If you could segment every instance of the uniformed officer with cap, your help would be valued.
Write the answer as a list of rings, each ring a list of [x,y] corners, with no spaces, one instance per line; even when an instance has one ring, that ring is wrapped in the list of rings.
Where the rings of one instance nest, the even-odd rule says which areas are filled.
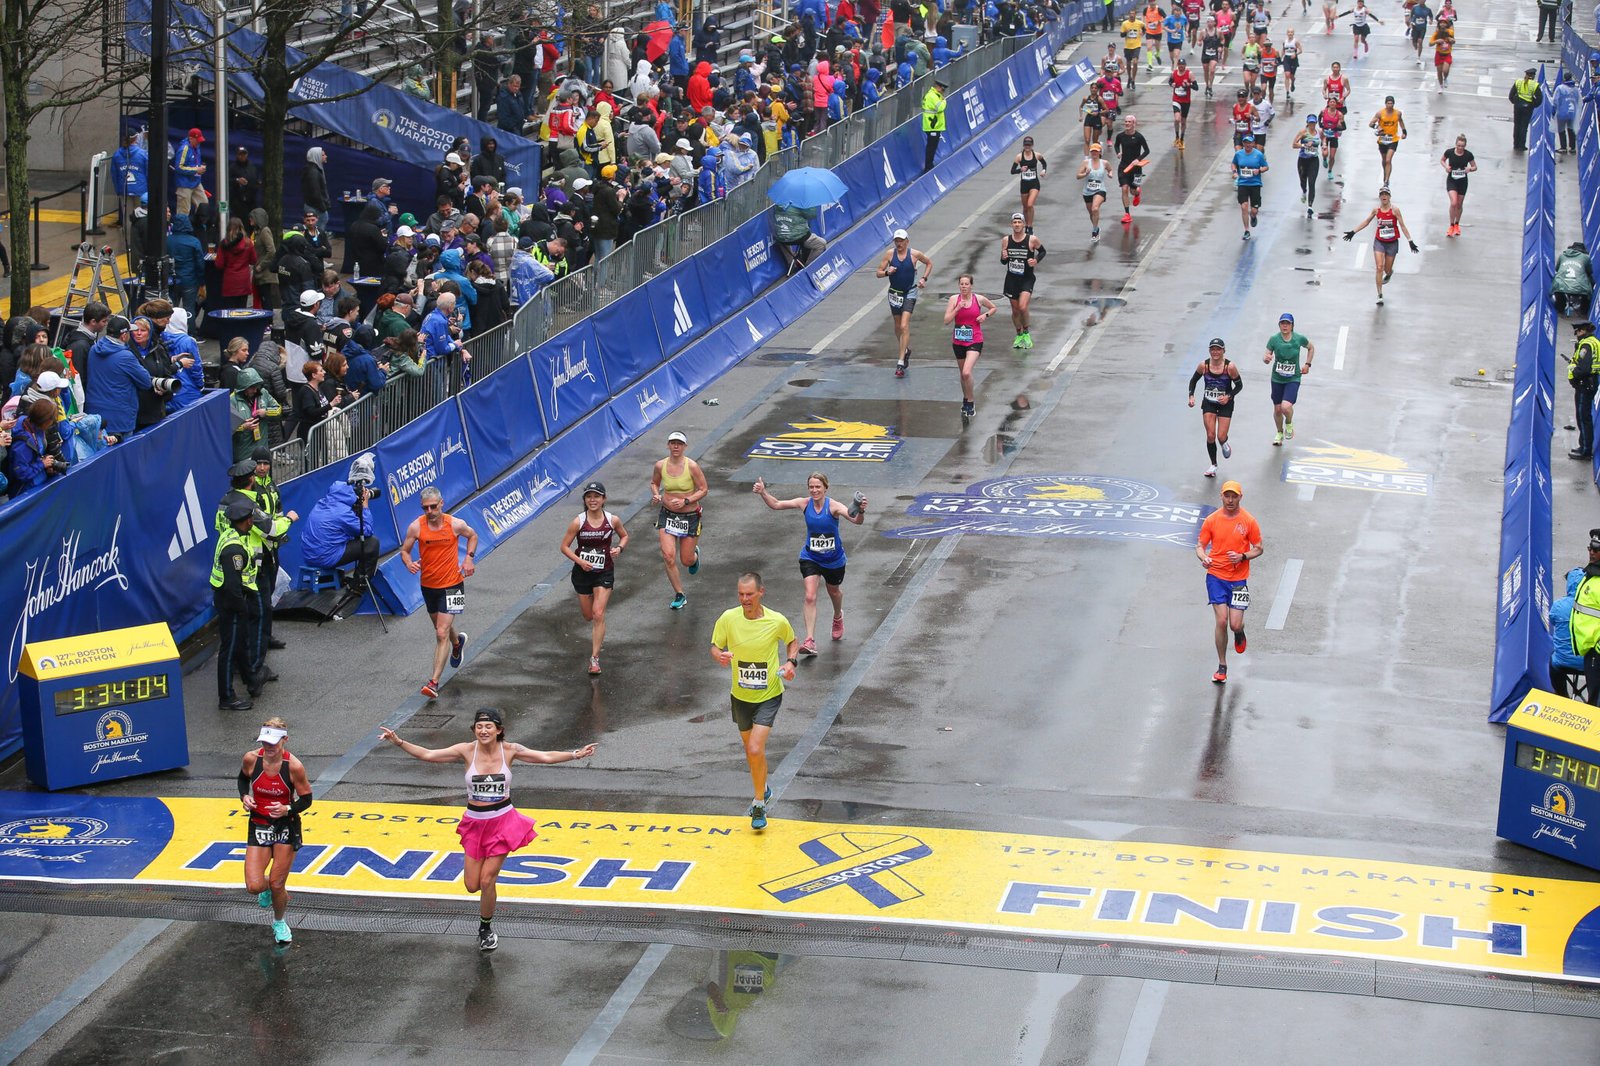
[[[946,95],[948,88],[947,76],[939,75],[935,77],[933,87],[927,90],[921,102],[922,114],[922,127],[925,137],[925,156],[924,171],[931,169],[946,125]]]
[[[1586,319],[1578,319],[1572,323],[1575,339],[1574,352],[1569,361],[1569,383],[1574,390],[1576,426],[1578,430],[1578,446],[1568,452],[1569,458],[1579,460],[1593,459],[1593,406],[1597,390],[1600,386],[1600,341],[1595,338],[1593,324]]]
[[[1531,66],[1525,69],[1524,76],[1514,82],[1508,94],[1509,99],[1513,106],[1513,147],[1516,152],[1527,151],[1526,138],[1528,126],[1535,109],[1543,102],[1543,92],[1536,77],[1537,69]]]
[[[269,523],[262,526],[264,544],[260,567],[260,587],[265,590],[269,601],[276,584],[276,578],[279,571],[278,552],[288,535],[290,525],[300,518],[295,511],[284,512],[281,496],[272,478],[271,450],[263,444],[253,448],[251,458],[255,465],[253,486],[248,492],[253,497],[260,512],[268,517]],[[264,649],[281,650],[287,645],[272,635],[271,610],[267,610],[263,620],[265,638]]]
[[[250,700],[237,697],[234,691],[234,675],[236,671],[251,681],[252,644],[257,628],[252,617],[259,609],[255,555],[250,540],[256,508],[250,500],[240,498],[229,501],[223,512],[226,527],[219,537],[210,581],[219,628],[219,648],[217,654],[219,708],[225,710],[250,710],[253,705]]]

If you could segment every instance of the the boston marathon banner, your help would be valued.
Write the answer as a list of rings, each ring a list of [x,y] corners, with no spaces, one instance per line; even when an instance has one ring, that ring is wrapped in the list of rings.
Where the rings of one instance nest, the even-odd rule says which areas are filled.
[[[538,841],[508,858],[499,878],[500,907],[645,908],[658,913],[717,913],[731,936],[779,922],[870,922],[883,933],[927,937],[930,929],[958,929],[1054,943],[1125,944],[1324,956],[1371,966],[1380,961],[1584,983],[1600,981],[1600,912],[1592,882],[1354,858],[926,827],[780,820],[760,834],[733,816],[552,809],[539,812]],[[243,898],[246,811],[235,800],[0,793],[0,887],[81,885],[188,886]],[[304,816],[305,842],[293,859],[296,892],[389,901],[401,914],[425,900],[455,901],[466,914],[457,807],[319,800]]]
[[[18,666],[25,643],[166,621],[180,640],[210,608],[210,597],[196,592],[207,587],[216,542],[213,530],[217,504],[228,487],[226,475],[230,421],[227,394],[211,393],[201,402],[85,462],[0,511],[0,601],[6,606],[5,661],[0,686],[0,758],[13,753],[21,744]]]
[[[1496,640],[1490,722],[1506,721],[1530,689],[1548,686],[1551,639],[1548,620],[1552,586],[1553,548],[1550,449],[1554,427],[1555,343],[1558,318],[1550,293],[1554,270],[1555,157],[1552,130],[1552,106],[1547,100],[1530,121],[1521,270],[1521,310],[1505,465],[1504,495],[1498,575]]]
[[[467,115],[425,101],[331,63],[322,63],[300,78],[290,90],[292,114],[399,160],[437,165],[457,137],[466,137],[473,146],[486,136],[495,138],[506,161],[508,186],[536,184],[540,171],[540,148],[535,142],[479,122]],[[170,63],[189,65],[201,79],[212,79],[211,41],[214,27],[211,17],[198,8],[181,2],[171,2]],[[257,103],[265,97],[263,87],[248,71],[262,52],[265,40],[253,31],[228,22],[229,81],[233,88]],[[129,43],[140,52],[149,52],[150,0],[128,0]],[[303,62],[304,54],[288,48],[287,63]]]

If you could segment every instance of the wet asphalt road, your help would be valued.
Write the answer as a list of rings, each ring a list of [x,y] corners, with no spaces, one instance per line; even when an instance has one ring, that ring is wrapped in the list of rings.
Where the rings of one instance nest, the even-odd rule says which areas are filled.
[[[867,271],[708,390],[675,418],[710,477],[703,568],[675,614],[654,551],[646,484],[660,441],[632,446],[601,471],[636,540],[622,559],[600,680],[584,677],[588,640],[555,546],[576,505],[552,510],[485,563],[463,626],[483,637],[433,706],[413,696],[431,636],[426,618],[281,628],[291,644],[264,707],[287,716],[311,776],[343,771],[328,799],[456,803],[460,777],[389,752],[338,762],[395,709],[421,710],[406,736],[436,746],[463,739],[475,707],[504,708],[512,738],[551,750],[598,741],[592,765],[519,773],[522,806],[738,814],[749,786],[707,642],[742,569],[764,572],[769,604],[799,622],[798,517],[766,511],[748,492],[756,474],[793,496],[812,465],[745,458],[758,438],[819,417],[890,425],[905,444],[888,464],[827,466],[839,497],[858,487],[870,497],[868,524],[847,534],[846,639],[822,645],[792,687],[770,749],[782,793],[773,817],[994,829],[1367,857],[1572,878],[1588,876],[1492,837],[1501,735],[1485,726],[1508,369],[1514,336],[1522,167],[1510,154],[1504,89],[1529,56],[1532,10],[1497,2],[1462,25],[1452,92],[1435,95],[1399,40],[1385,0],[1371,56],[1355,64],[1352,121],[1334,183],[1321,181],[1315,220],[1296,203],[1289,133],[1297,110],[1281,107],[1261,225],[1245,245],[1226,176],[1224,102],[1196,104],[1185,154],[1172,151],[1165,92],[1145,87],[1133,99],[1157,158],[1130,227],[1109,206],[1095,247],[1068,172],[1082,153],[1078,123],[1065,109],[1033,132],[1052,165],[1037,228],[1050,250],[1036,295],[1033,351],[1012,352],[1002,312],[979,365],[978,415],[966,426],[938,309],[964,270],[999,301],[998,239],[1015,201],[1013,179],[997,163],[913,226],[913,244],[935,255],[934,279],[914,320],[914,370],[898,383],[880,283]],[[465,939],[373,932],[303,933],[290,953],[273,953],[260,926],[174,923],[22,1055],[21,1062],[211,1062],[272,1055],[289,1061],[1065,1063],[1340,1062],[1377,1053],[1484,1063],[1516,1061],[1532,1043],[1553,1055],[1591,1055],[1591,1021],[1368,998],[842,958],[786,957],[758,1002],[726,995],[735,958],[701,949],[507,939],[488,961]],[[1183,404],[1188,375],[1210,336],[1224,336],[1247,381],[1223,474],[1242,481],[1267,550],[1252,572],[1251,649],[1217,689],[1202,578],[1187,550],[1162,543],[1061,536],[885,536],[939,522],[906,513],[921,493],[958,493],[997,477],[1107,477],[1155,487],[1174,506],[1214,505],[1199,416]],[[11,914],[2,998],[13,1022],[33,1015],[139,924],[132,920]],[[1423,255],[1402,254],[1386,308],[1374,309],[1369,253],[1337,238],[1374,203],[1378,159],[1357,126],[1392,91],[1411,126],[1392,185]],[[227,795],[252,723],[213,712],[209,665],[189,678],[192,766],[106,789],[126,794]],[[1283,309],[1318,346],[1291,446],[1274,449],[1261,348]],[[1425,496],[1285,482],[1284,462],[1349,453],[1378,452],[1431,479]],[[1447,239],[1438,156],[1460,130],[1478,156],[1462,239]],[[1557,473],[1557,559],[1586,525],[1591,488],[1578,463]],[[1308,83],[1348,44],[1295,16]],[[1558,242],[1573,230],[1570,174],[1562,186]],[[1082,51],[1098,57],[1109,37],[1090,35]]]

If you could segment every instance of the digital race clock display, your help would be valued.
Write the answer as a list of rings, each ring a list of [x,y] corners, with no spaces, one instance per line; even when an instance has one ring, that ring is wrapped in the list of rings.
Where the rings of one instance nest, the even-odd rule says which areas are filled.
[[[58,690],[54,695],[55,715],[60,716],[87,711],[94,711],[167,698],[169,694],[169,680],[167,674],[162,673]]]
[[[1515,766],[1579,787],[1600,792],[1600,765],[1544,748],[1518,741],[1515,754]]]

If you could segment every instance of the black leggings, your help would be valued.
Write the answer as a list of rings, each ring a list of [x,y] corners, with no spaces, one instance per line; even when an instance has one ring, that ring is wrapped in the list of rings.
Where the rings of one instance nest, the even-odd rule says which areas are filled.
[[[1314,203],[1316,182],[1319,168],[1319,160],[1317,156],[1306,157],[1302,156],[1297,159],[1297,170],[1302,190],[1305,194],[1308,206]]]

